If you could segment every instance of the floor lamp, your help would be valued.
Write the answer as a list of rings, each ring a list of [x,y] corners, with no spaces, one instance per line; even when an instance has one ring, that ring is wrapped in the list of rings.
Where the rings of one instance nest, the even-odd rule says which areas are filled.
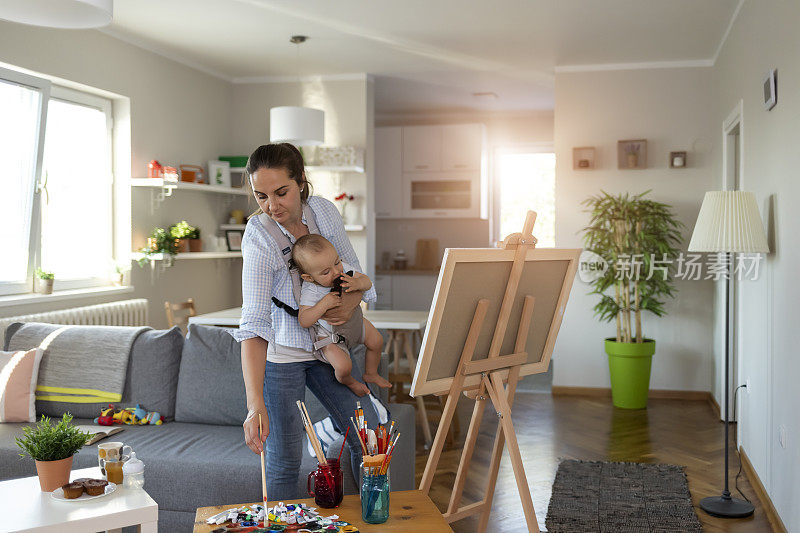
[[[724,253],[727,264],[727,279],[730,280],[734,271],[733,261],[736,253],[763,253],[770,252],[754,194],[750,192],[738,191],[714,191],[706,193],[697,219],[688,250],[692,252],[707,252]],[[701,500],[700,507],[710,515],[727,518],[739,518],[751,515],[754,511],[753,504],[730,496],[729,485],[728,459],[729,425],[729,378],[730,355],[729,343],[731,327],[730,296],[726,304],[725,335],[725,380],[724,403],[725,437],[724,488],[721,496],[708,497]]]

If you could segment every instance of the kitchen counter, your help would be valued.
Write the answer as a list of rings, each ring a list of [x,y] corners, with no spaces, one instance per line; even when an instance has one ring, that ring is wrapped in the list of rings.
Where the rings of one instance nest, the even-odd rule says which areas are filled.
[[[418,276],[423,275],[427,275],[438,276],[439,272],[439,269],[417,269],[412,268],[400,270],[392,269],[388,270],[378,269],[376,271],[376,275],[416,275]]]

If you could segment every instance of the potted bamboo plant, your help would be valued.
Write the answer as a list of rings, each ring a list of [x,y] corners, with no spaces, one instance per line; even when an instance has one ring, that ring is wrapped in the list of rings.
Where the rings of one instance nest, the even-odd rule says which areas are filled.
[[[644,198],[647,192],[636,195],[622,194],[614,196],[604,192],[583,202],[591,216],[589,225],[584,230],[584,241],[587,249],[599,254],[609,265],[592,283],[592,293],[599,296],[600,300],[594,308],[595,314],[601,321],[616,321],[616,336],[605,339],[605,349],[609,359],[613,404],[617,407],[637,409],[646,407],[652,358],[657,342],[644,336],[642,329],[642,311],[648,311],[660,317],[665,314],[664,298],[674,296],[674,281],[671,276],[673,264],[679,252],[678,247],[682,241],[680,230],[683,226],[677,219],[668,205]]]
[[[42,491],[50,492],[68,483],[74,456],[86,442],[89,434],[82,432],[71,423],[73,417],[68,413],[64,413],[61,420],[55,426],[51,425],[49,418],[42,416],[40,421],[36,425],[23,428],[24,437],[15,439],[22,452],[20,456],[29,456],[35,460],[38,477]]]

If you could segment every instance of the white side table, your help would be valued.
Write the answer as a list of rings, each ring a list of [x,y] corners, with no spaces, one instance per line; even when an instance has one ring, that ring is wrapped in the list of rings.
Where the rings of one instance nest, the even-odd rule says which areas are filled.
[[[120,485],[113,494],[84,502],[64,502],[53,499],[50,493],[42,493],[37,476],[0,482],[0,507],[2,514],[0,521],[0,530],[10,532],[63,533],[81,533],[101,531],[120,532],[122,527],[137,526],[140,533],[157,533],[158,505],[144,490],[127,490]],[[84,477],[102,479],[99,467],[72,470],[70,480]]]

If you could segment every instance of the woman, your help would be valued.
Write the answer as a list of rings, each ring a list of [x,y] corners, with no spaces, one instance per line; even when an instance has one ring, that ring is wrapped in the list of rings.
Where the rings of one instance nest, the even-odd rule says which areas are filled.
[[[361,270],[360,264],[345,232],[340,213],[330,201],[310,195],[310,185],[305,176],[302,154],[294,146],[285,143],[259,146],[249,158],[246,170],[256,200],[262,213],[249,219],[242,242],[243,262],[242,286],[243,302],[240,328],[233,335],[241,344],[241,356],[248,411],[243,427],[246,445],[256,453],[260,453],[266,440],[267,479],[269,499],[285,500],[306,496],[297,493],[305,430],[295,401],[304,399],[307,386],[328,411],[335,425],[344,433],[355,410],[358,397],[347,387],[337,381],[332,366],[314,357],[310,334],[286,310],[275,306],[273,298],[297,310],[299,298],[285,259],[295,240],[317,230],[334,245],[342,260]],[[322,317],[332,325],[343,324],[361,300],[376,301],[375,290],[342,294],[340,306],[330,310]],[[354,431],[350,431],[348,439],[353,474],[357,473],[361,459],[361,447]],[[377,415],[366,395],[361,401],[369,426],[377,426]],[[360,370],[353,364],[353,377],[360,379]],[[259,439],[259,414],[263,438]]]

